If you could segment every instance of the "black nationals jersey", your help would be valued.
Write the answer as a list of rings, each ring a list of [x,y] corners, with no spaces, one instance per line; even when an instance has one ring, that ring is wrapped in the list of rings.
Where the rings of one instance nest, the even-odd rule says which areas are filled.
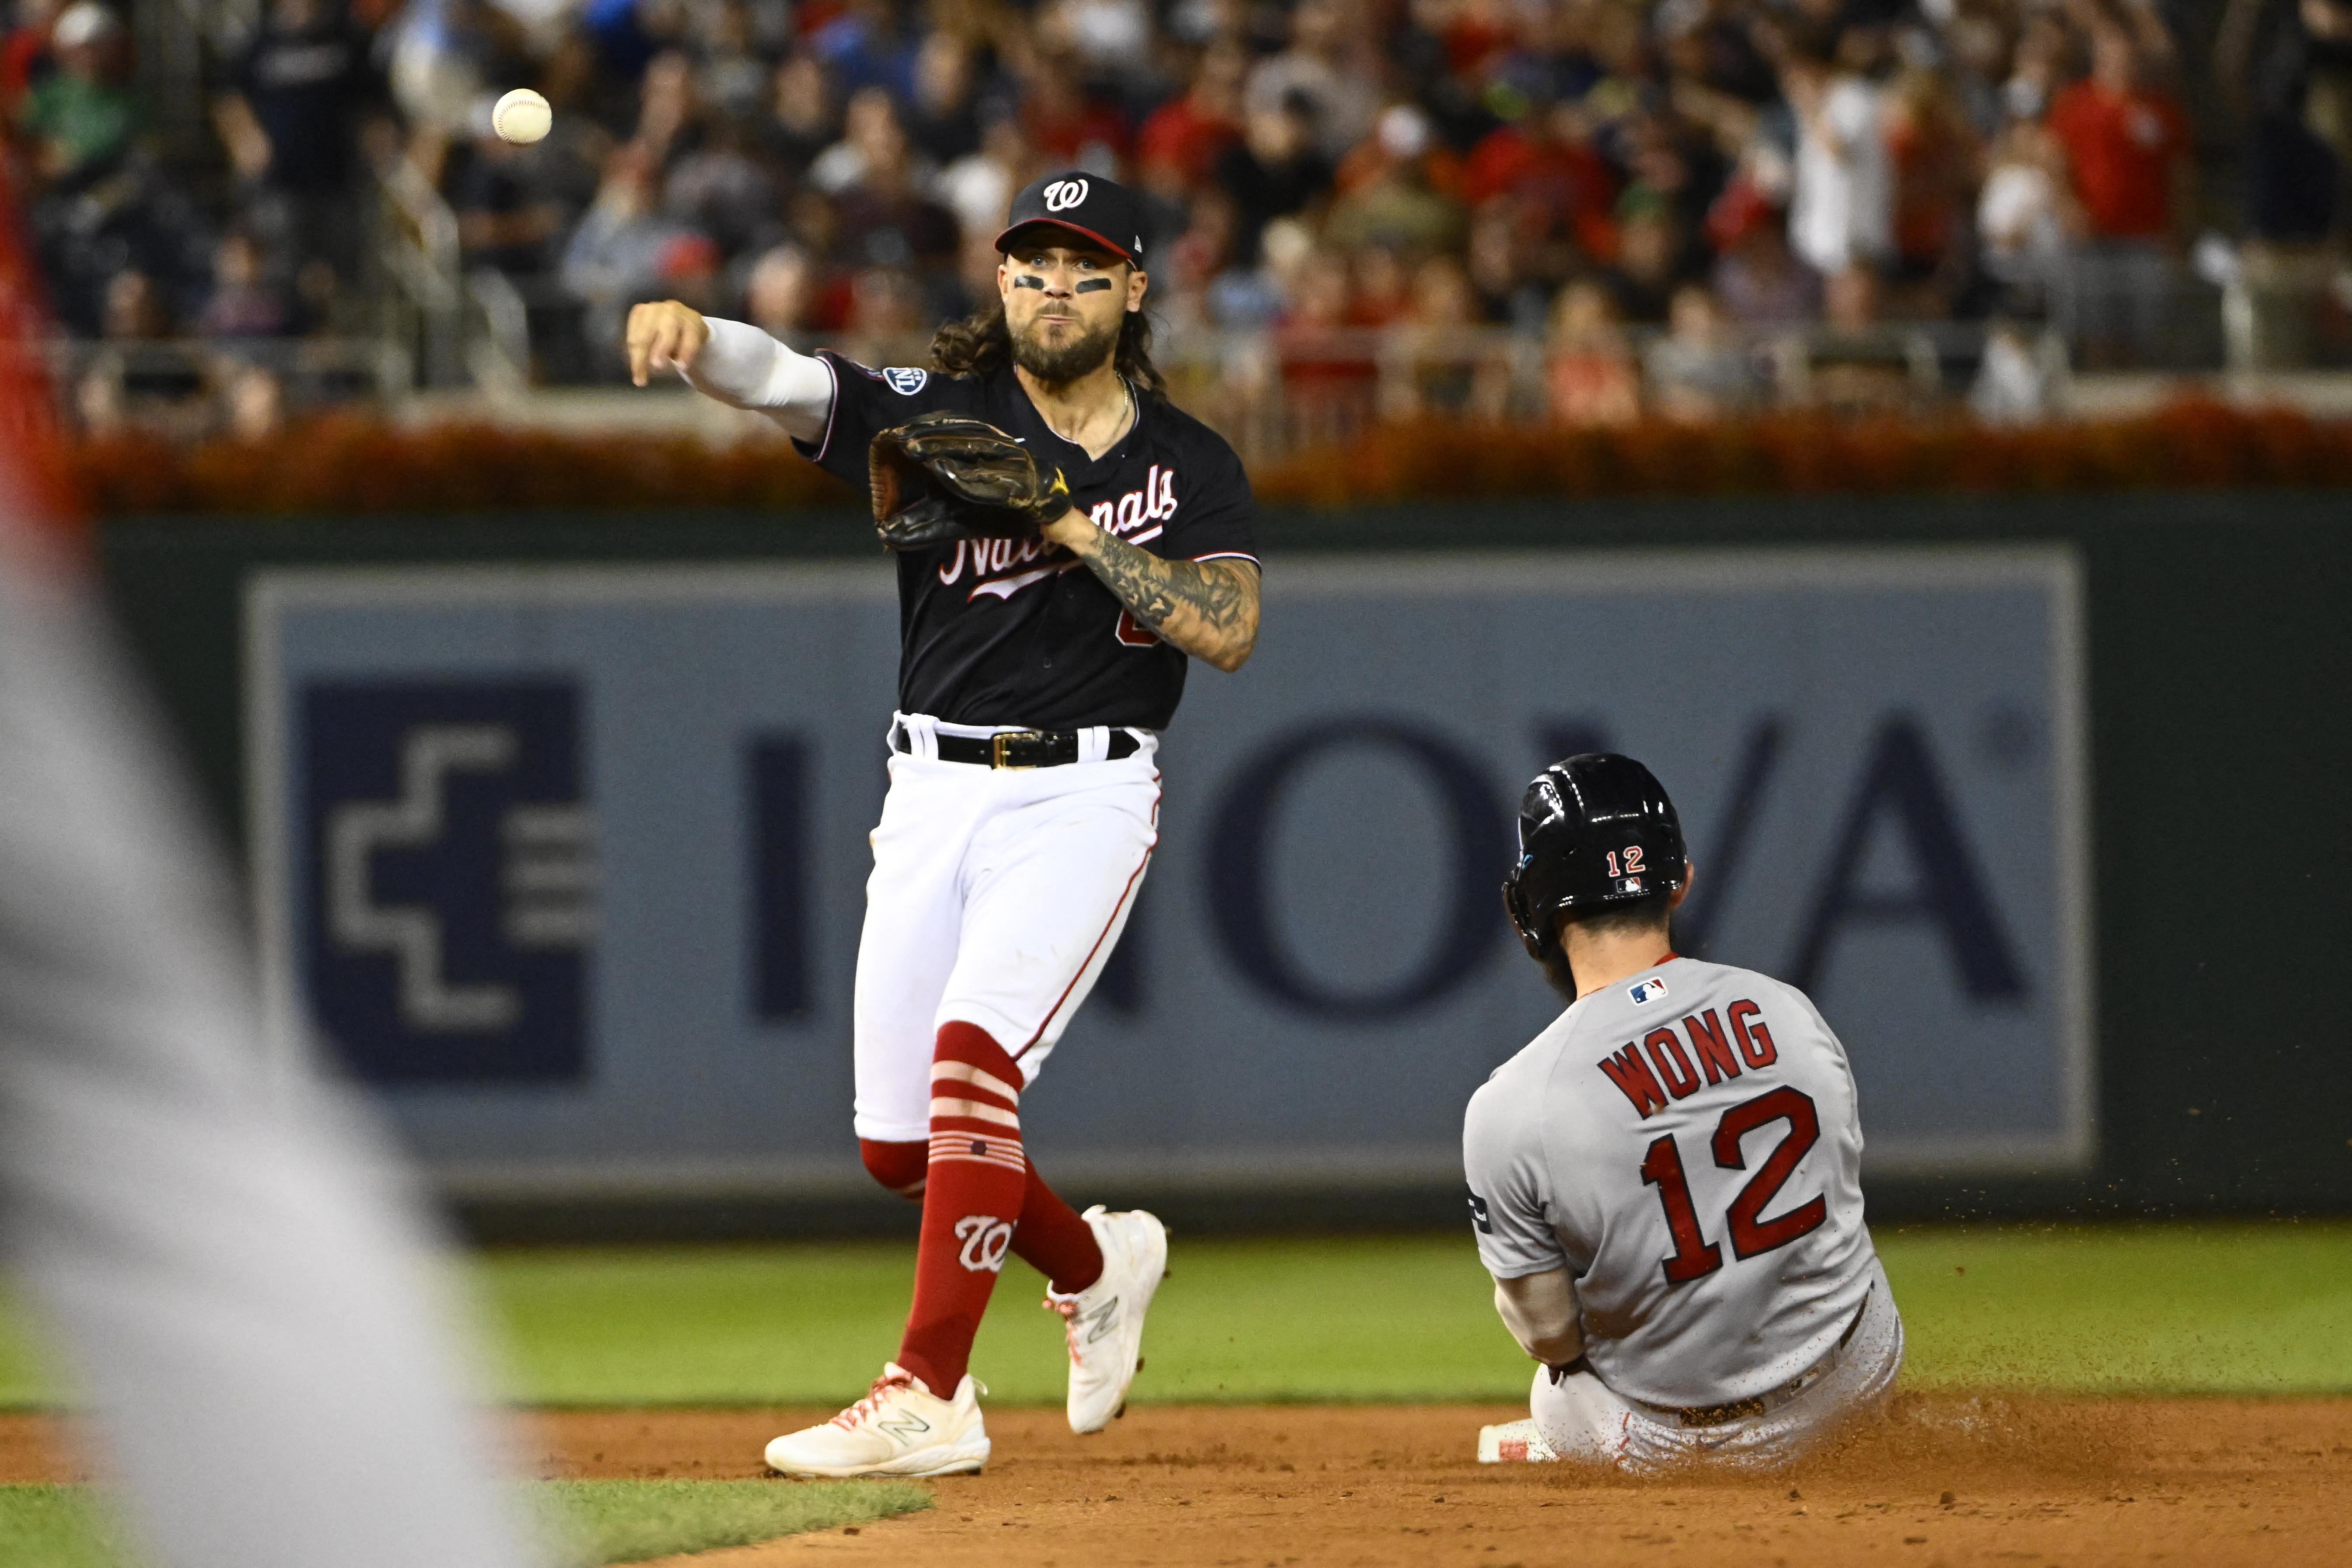
[[[1074,555],[1040,539],[960,542],[897,554],[903,637],[898,709],[961,724],[1072,729],[1095,725],[1164,729],[1181,698],[1189,659],[1133,619],[1118,598]],[[1167,558],[1255,560],[1253,497],[1240,461],[1222,437],[1172,405],[1138,393],[1132,427],[1098,460],[1049,429],[1011,370],[954,377],[911,367],[873,371],[828,350],[818,355],[835,380],[832,413],[818,443],[798,445],[822,467],[864,491],[869,443],[877,434],[923,413],[945,409],[984,420],[1024,442],[1042,465],[1060,468],[1076,505],[1105,531],[1147,552]]]

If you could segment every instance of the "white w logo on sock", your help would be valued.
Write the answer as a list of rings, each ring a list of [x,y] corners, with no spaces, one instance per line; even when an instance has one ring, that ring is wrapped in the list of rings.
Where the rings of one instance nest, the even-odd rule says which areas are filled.
[[[1014,1231],[1013,1224],[990,1215],[969,1215],[956,1222],[953,1233],[963,1242],[958,1260],[968,1271],[1000,1272],[1009,1250]]]

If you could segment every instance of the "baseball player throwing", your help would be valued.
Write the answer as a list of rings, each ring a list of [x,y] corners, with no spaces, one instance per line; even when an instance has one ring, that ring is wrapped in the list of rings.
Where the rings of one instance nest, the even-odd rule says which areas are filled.
[[[1573,1005],[1474,1095],[1465,1122],[1465,1157],[1476,1242],[1506,1326],[1538,1363],[1528,1420],[1482,1431],[1481,1459],[1561,1458],[1645,1470],[1688,1459],[1764,1467],[1790,1460],[1834,1424],[1884,1400],[1903,1357],[1902,1325],[1864,1221],[1856,1094],[1843,1048],[1803,994],[1758,973],[1679,957],[1669,949],[1668,918],[1692,877],[1675,807],[1648,769],[1626,756],[1578,754],[1548,767],[1527,789],[1519,816],[1520,855],[1504,892],[1526,948]]]
[[[767,1463],[785,1474],[929,1476],[980,1469],[991,1452],[967,1359],[998,1271],[1010,1252],[1048,1276],[1047,1305],[1065,1318],[1071,1360],[1066,1414],[1076,1432],[1099,1431],[1119,1411],[1137,1369],[1145,1312],[1165,1269],[1166,1232],[1149,1213],[1076,1213],[1042,1181],[1023,1143],[1019,1103],[1117,943],[1157,839],[1156,733],[1173,717],[1193,657],[1230,672],[1249,658],[1258,627],[1259,578],[1246,475],[1225,442],[1168,403],[1149,356],[1141,202],[1111,181],[1076,173],[1043,178],[1018,193],[999,244],[998,303],[938,332],[930,368],[867,369],[830,352],[805,358],[745,324],[706,319],[675,301],[636,307],[626,334],[635,379],[673,365],[709,395],[769,414],[824,468],[871,487],[878,531],[896,553],[904,633],[897,712],[888,731],[890,786],[877,830],[855,998],[856,1129],[868,1172],[923,1206],[914,1300],[899,1352],[865,1398],[825,1424],[771,1442]]]

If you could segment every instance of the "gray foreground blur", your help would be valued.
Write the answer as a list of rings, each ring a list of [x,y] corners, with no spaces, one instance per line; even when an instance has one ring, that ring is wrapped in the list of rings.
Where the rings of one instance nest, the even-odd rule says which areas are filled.
[[[431,1241],[383,1145],[331,1091],[265,1062],[240,914],[102,633],[76,595],[22,571],[0,575],[0,1228],[9,1268],[42,1310],[91,1413],[101,1466],[121,1483],[136,1531],[163,1568],[509,1568],[530,1560],[496,1479],[503,1472],[488,1425],[463,1395],[457,1313],[430,1270]]]

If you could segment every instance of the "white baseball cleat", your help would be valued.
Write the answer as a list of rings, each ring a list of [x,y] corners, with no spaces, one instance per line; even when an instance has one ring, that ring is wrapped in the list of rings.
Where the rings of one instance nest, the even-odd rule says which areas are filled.
[[[1064,1317],[1070,1360],[1066,1410],[1070,1428],[1080,1435],[1100,1431],[1123,1410],[1127,1393],[1140,1365],[1140,1345],[1146,1311],[1167,1269],[1167,1233],[1160,1220],[1142,1210],[1110,1213],[1098,1204],[1084,1212],[1104,1258],[1103,1273],[1094,1284],[1070,1296],[1049,1289],[1044,1306]]]
[[[1500,1425],[1482,1426],[1478,1435],[1476,1458],[1479,1463],[1521,1462],[1555,1462],[1558,1457],[1530,1418]]]
[[[961,1379],[952,1401],[937,1398],[918,1377],[889,1363],[866,1396],[825,1423],[775,1438],[767,1445],[764,1459],[771,1469],[791,1476],[842,1479],[874,1476],[920,1478],[978,1472],[992,1453],[977,1401],[983,1385],[968,1374]]]

